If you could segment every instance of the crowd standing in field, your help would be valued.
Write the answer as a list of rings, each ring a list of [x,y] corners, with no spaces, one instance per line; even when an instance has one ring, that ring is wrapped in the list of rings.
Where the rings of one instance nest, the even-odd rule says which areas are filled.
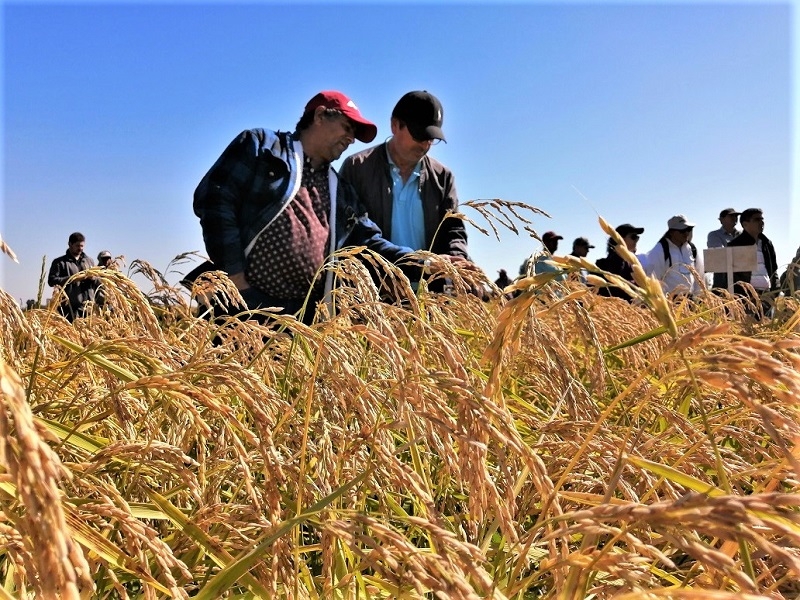
[[[448,215],[459,211],[453,172],[428,154],[433,145],[444,140],[442,104],[428,91],[411,91],[401,97],[391,113],[391,136],[387,141],[345,158],[339,174],[331,166],[356,139],[369,144],[377,136],[377,126],[363,116],[353,100],[338,91],[322,91],[309,100],[293,132],[257,128],[243,131],[231,142],[201,180],[194,193],[193,209],[200,222],[208,259],[181,282],[189,286],[201,272],[224,271],[243,299],[244,306],[232,306],[218,297],[207,299],[216,316],[274,307],[311,323],[317,303],[328,299],[333,285],[332,271],[321,269],[335,251],[346,246],[364,246],[400,267],[414,284],[450,263],[475,274],[481,271],[470,259],[464,220]],[[666,294],[697,295],[704,279],[703,256],[692,242],[695,224],[681,214],[668,218],[666,231],[648,253],[636,254],[643,228],[626,223],[615,228],[630,256],[635,254],[645,272],[660,281]],[[761,294],[779,289],[775,249],[764,233],[763,211],[726,208],[719,213],[720,228],[708,233],[707,248],[755,245],[758,265],[754,272],[734,272],[735,294],[745,294],[744,282]],[[85,314],[87,304],[96,297],[97,280],[88,279],[67,283],[70,276],[95,265],[83,251],[86,238],[77,232],[70,236],[68,252],[52,263],[47,283],[65,289],[65,298],[59,309],[70,321]],[[520,267],[518,279],[548,273],[555,273],[554,282],[566,281],[567,272],[552,261],[564,236],[548,230],[541,237],[542,249],[531,254]],[[606,256],[597,261],[598,269],[622,278],[630,286],[635,286],[631,264],[618,251],[616,238],[607,241]],[[573,241],[571,257],[584,261],[593,245],[582,235]],[[631,287],[618,287],[611,282],[596,289],[599,294],[630,299]],[[792,265],[784,275],[785,288],[800,283],[800,266]],[[114,268],[112,255],[106,250],[97,255],[100,266]],[[727,287],[727,274],[714,272],[712,288]],[[495,284],[502,289],[513,283],[503,268]],[[422,250],[438,255],[440,261],[421,260],[415,252]],[[583,263],[579,280],[586,284],[588,272]],[[735,227],[738,216],[742,229]]]

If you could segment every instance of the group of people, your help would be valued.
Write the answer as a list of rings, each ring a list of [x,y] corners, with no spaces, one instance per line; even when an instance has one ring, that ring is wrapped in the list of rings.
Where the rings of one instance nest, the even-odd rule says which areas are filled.
[[[296,313],[306,322],[313,320],[316,303],[328,299],[333,284],[331,271],[319,278],[320,269],[335,251],[346,246],[363,246],[400,267],[413,283],[442,268],[446,261],[476,270],[468,255],[466,229],[463,220],[446,215],[457,211],[458,201],[453,172],[427,153],[434,144],[445,140],[442,104],[433,94],[422,90],[405,93],[395,105],[390,118],[391,138],[345,159],[338,174],[331,166],[356,139],[367,144],[375,139],[378,127],[362,115],[354,101],[339,91],[321,91],[307,103],[293,132],[252,129],[241,132],[228,146],[195,188],[193,208],[199,219],[210,264],[197,271],[212,268],[226,272],[239,291],[249,310],[279,306],[284,313]],[[420,260],[413,255],[419,250],[430,250],[438,259]],[[227,309],[216,305],[218,313]]]
[[[339,91],[321,91],[307,102],[293,131],[247,129],[234,138],[203,177],[194,192],[193,209],[199,220],[209,261],[188,275],[183,283],[190,285],[195,276],[207,270],[223,270],[238,290],[246,306],[214,305],[217,314],[277,307],[310,323],[317,303],[329,299],[333,284],[332,271],[321,269],[332,254],[345,246],[363,246],[401,268],[414,285],[452,262],[467,270],[479,270],[469,258],[465,222],[448,214],[457,212],[458,204],[454,174],[428,153],[432,146],[446,139],[443,129],[443,106],[433,94],[419,89],[404,94],[393,108],[390,120],[391,138],[346,158],[337,174],[332,165],[356,139],[367,144],[376,138],[378,127],[361,113],[354,101]],[[676,215],[667,222],[667,231],[651,251],[637,256],[647,272],[661,280],[667,293],[696,290],[694,271],[703,277],[702,258],[691,241],[694,225],[684,215]],[[763,213],[760,209],[724,210],[720,215],[721,229],[709,234],[708,246],[756,245],[759,263],[755,271],[734,273],[735,283],[747,282],[760,292],[777,288],[777,266],[773,245],[763,233]],[[73,233],[66,254],[52,262],[48,282],[52,286],[64,286],[71,275],[94,266],[94,261],[84,253],[85,236]],[[62,313],[71,320],[84,313],[87,303],[94,298],[98,282],[86,279],[66,286]],[[559,270],[550,260],[563,237],[549,230],[541,237],[544,248],[523,264],[520,275]],[[633,283],[631,266],[616,250],[613,236],[607,243],[607,256],[596,265]],[[626,223],[616,228],[628,251],[635,254],[642,229]],[[573,241],[572,255],[584,258],[593,247],[585,237]],[[599,293],[627,296],[624,291],[609,285]],[[714,286],[725,287],[724,273],[714,274]],[[434,259],[420,260],[419,250],[431,251]],[[504,270],[497,285],[512,283]],[[112,258],[106,250],[98,255],[98,263]],[[735,228],[737,216],[743,231]]]
[[[97,262],[84,252],[86,240],[85,236],[79,232],[73,232],[68,239],[68,246],[64,255],[53,260],[48,273],[48,284],[57,292],[62,288],[64,293],[58,305],[59,312],[71,322],[78,317],[85,317],[89,308],[92,304],[103,305],[104,298],[99,281],[95,278],[88,278],[75,281],[69,279],[82,271],[98,266],[105,268],[115,268],[114,260],[110,252],[106,250],[101,251],[97,257]]]
[[[669,218],[665,232],[649,252],[637,254],[637,245],[644,228],[625,223],[615,228],[630,256],[635,255],[647,275],[653,276],[660,281],[666,294],[696,294],[699,290],[699,282],[705,275],[702,255],[692,241],[695,224],[682,214]],[[800,248],[787,274],[794,278],[789,283],[780,281],[774,245],[764,233],[764,215],[760,208],[749,208],[740,212],[728,207],[719,213],[721,227],[708,233],[706,248],[754,246],[756,260],[755,270],[733,271],[732,288],[735,294],[746,295],[745,284],[749,284],[758,294],[779,290],[783,286],[797,288],[795,281],[800,281],[800,273],[797,263],[800,258]],[[549,258],[556,252],[561,236],[549,230],[542,237],[543,249],[527,259],[520,269],[520,275],[528,275],[560,270]],[[607,255],[596,262],[598,269],[617,275],[634,286],[632,265],[618,251],[616,237],[608,237]],[[585,257],[591,246],[586,238],[577,238],[573,244],[572,256]],[[617,286],[609,285],[599,289],[599,294],[630,299],[628,292]],[[714,271],[712,288],[729,288],[727,272]]]

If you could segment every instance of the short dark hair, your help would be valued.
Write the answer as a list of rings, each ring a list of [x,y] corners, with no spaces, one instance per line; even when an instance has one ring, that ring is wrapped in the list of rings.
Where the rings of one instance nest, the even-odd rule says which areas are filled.
[[[75,233],[70,234],[68,242],[71,245],[77,242],[83,242],[85,241],[85,237],[82,233],[78,232],[73,232]]]
[[[299,133],[309,128],[313,122],[314,116],[316,109],[305,111],[297,123],[295,128],[295,132]],[[345,114],[340,109],[334,108],[323,108],[323,115],[325,118],[332,119]]]
[[[751,220],[754,215],[761,214],[763,215],[763,210],[759,208],[748,208],[743,211],[740,216],[740,224]]]

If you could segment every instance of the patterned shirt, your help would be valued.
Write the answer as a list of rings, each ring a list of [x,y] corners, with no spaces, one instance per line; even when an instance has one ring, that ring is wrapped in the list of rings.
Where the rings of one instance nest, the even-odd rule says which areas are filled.
[[[324,285],[324,277],[316,277],[328,253],[330,234],[329,220],[331,208],[329,181],[330,166],[326,164],[316,169],[312,167],[310,159],[305,156],[300,189],[295,197],[275,220],[258,238],[249,255],[245,275],[248,282],[266,294],[278,298],[297,299],[305,297],[313,283],[315,293],[320,293]]]

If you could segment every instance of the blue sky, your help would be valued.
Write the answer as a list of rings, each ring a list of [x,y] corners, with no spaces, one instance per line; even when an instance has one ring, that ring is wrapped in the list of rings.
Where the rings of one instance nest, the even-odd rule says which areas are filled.
[[[199,224],[192,211],[192,194],[199,180],[232,138],[246,127],[292,130],[306,102],[320,89],[339,89],[352,97],[379,129],[377,141],[388,138],[390,112],[402,93],[427,88],[444,103],[447,143],[436,146],[431,153],[454,171],[461,200],[496,198],[529,203],[553,216],[533,219],[536,231],[554,230],[565,237],[558,251],[567,253],[575,236],[587,236],[596,247],[588,257],[595,260],[605,254],[605,238],[596,221],[600,215],[614,225],[627,221],[646,228],[638,251],[650,250],[664,231],[669,217],[681,212],[697,223],[694,240],[702,248],[722,208],[762,207],[781,266],[791,261],[800,243],[800,198],[797,191],[797,91],[797,6],[790,2],[622,2],[390,3],[362,2],[262,3],[72,3],[6,2],[2,5],[3,53],[3,207],[0,234],[18,255],[19,265],[0,256],[1,287],[21,301],[36,296],[43,255],[49,261],[64,253],[70,232],[83,231],[90,256],[102,250],[148,261],[162,273],[177,254],[204,250]],[[540,245],[533,239],[501,230],[501,242],[471,230],[470,254],[493,280],[501,267],[514,275],[523,259]],[[367,146],[356,142],[344,156]],[[476,212],[464,211],[482,225]]]

